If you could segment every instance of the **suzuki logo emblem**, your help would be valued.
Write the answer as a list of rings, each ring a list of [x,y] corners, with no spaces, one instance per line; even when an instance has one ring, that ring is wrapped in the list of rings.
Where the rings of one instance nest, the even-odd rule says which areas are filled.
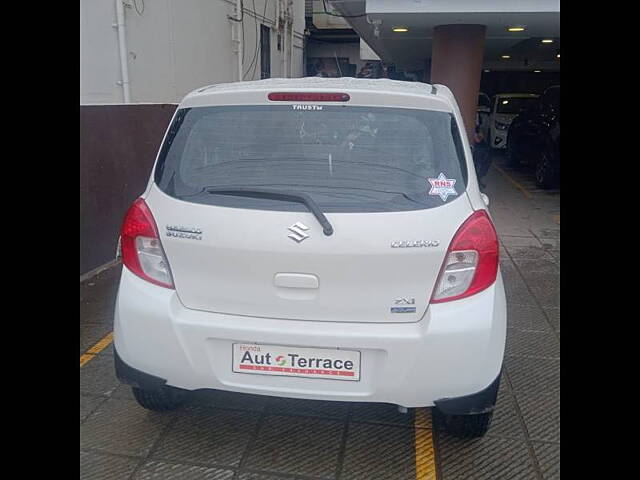
[[[288,234],[288,237],[299,243],[309,237],[309,236],[305,231],[309,230],[309,227],[300,222],[295,222],[297,223],[287,228],[291,233]]]

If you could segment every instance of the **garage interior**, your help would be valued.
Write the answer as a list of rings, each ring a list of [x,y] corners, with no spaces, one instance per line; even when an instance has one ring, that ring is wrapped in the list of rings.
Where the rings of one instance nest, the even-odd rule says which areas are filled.
[[[484,1],[462,2],[399,0],[392,2],[377,0],[323,0],[312,2],[312,28],[318,36],[318,26],[333,30],[337,42],[344,42],[344,31],[351,29],[372,50],[383,63],[393,66],[395,70],[410,73],[419,81],[444,84],[450,87],[457,99],[469,131],[474,119],[479,90],[491,96],[500,93],[541,93],[550,85],[559,85],[560,51],[559,1],[496,2]],[[343,16],[331,23],[326,19],[337,15]],[[328,43],[332,39],[324,35],[321,40]]]

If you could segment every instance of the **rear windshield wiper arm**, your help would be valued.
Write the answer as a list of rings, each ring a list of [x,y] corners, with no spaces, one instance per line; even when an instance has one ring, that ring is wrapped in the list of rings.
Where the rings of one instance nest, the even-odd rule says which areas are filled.
[[[239,188],[216,187],[214,188],[206,188],[206,193],[214,194],[276,200],[295,202],[304,204],[315,217],[321,225],[326,236],[333,235],[333,227],[311,196],[305,193],[293,193],[267,189]]]

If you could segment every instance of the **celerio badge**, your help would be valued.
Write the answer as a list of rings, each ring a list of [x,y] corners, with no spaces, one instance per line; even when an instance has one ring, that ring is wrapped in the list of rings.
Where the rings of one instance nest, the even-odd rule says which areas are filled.
[[[391,248],[408,248],[429,247],[435,247],[439,246],[439,240],[420,240],[410,241],[405,240],[401,241],[391,241]]]

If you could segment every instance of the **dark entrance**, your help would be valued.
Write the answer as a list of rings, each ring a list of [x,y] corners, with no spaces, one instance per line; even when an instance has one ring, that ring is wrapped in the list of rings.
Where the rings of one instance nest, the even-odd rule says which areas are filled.
[[[261,79],[270,78],[270,60],[271,56],[270,43],[270,28],[264,25],[261,25],[260,34],[260,41],[261,63]]]

